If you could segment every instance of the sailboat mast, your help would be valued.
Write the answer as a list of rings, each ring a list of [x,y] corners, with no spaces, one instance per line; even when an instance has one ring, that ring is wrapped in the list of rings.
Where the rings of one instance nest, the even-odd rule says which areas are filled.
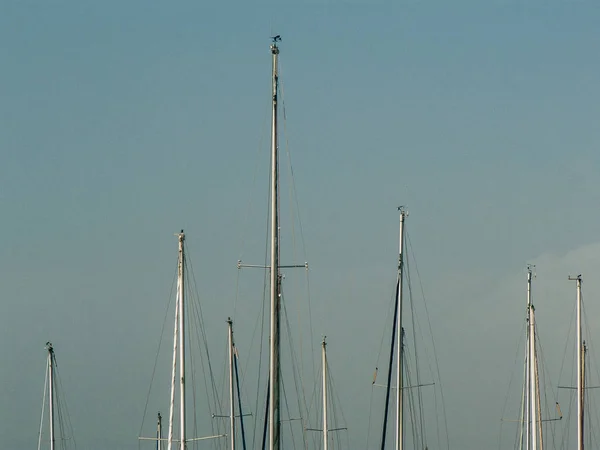
[[[582,356],[583,350],[581,316],[581,288],[582,278],[580,274],[576,277],[569,277],[569,280],[576,281],[577,283],[577,306],[576,304],[577,324],[576,338],[577,342],[576,352],[577,358],[577,437],[578,441],[577,448],[579,450],[583,450],[584,446],[583,437],[583,397],[582,374]]]
[[[327,382],[327,370],[326,347],[326,340],[324,336],[322,343],[322,354],[323,392],[323,450],[328,450],[328,426],[327,407],[328,403]]]
[[[279,368],[280,350],[279,342],[280,320],[279,263],[278,184],[278,135],[277,131],[278,81],[278,59],[279,49],[276,42],[280,40],[280,36],[274,36],[270,47],[272,56],[272,98],[271,155],[271,231],[270,286],[270,304],[271,308],[270,329],[270,356],[269,379],[270,398],[269,403],[269,450],[279,450],[280,444],[280,372]]]
[[[157,419],[157,450],[162,450],[162,417],[160,413],[161,412],[158,412]]]
[[[54,385],[55,387],[54,378],[54,353],[52,343],[48,342],[47,344],[48,358],[48,373],[49,395],[49,417],[50,439],[50,450],[55,450],[55,442],[54,409]]]
[[[230,411],[230,442],[231,450],[235,450],[235,418],[234,395],[234,363],[233,338],[232,321],[229,317],[227,321],[228,327],[228,347],[229,369],[229,381]]]
[[[577,327],[578,359],[577,374],[578,378],[577,383],[578,411],[578,450],[583,450],[584,446],[583,437],[583,410],[582,367],[582,358],[583,348],[582,337],[581,314],[581,276],[579,276],[577,280]]]
[[[399,207],[400,214],[399,237],[399,252],[398,263],[397,286],[397,312],[396,316],[397,356],[396,385],[396,423],[395,450],[402,450],[403,446],[403,364],[402,313],[403,279],[404,257],[403,253],[404,237],[404,224],[407,213],[403,207]]]
[[[581,356],[582,362],[582,397],[581,402],[582,406],[581,410],[582,410],[581,422],[582,426],[582,449],[584,444],[585,422],[584,423],[585,415],[585,400],[586,378],[586,372],[585,361],[586,357],[587,349],[585,341],[582,341],[582,352]]]
[[[530,345],[529,349],[530,393],[529,397],[530,401],[531,427],[531,450],[538,450],[537,441],[538,420],[537,417],[537,389],[535,363],[536,359],[535,352],[535,313],[534,306],[530,303],[530,308],[529,339]]]
[[[169,407],[169,422],[168,433],[167,450],[172,450],[174,429],[175,398],[176,382],[177,356],[178,333],[179,303],[180,302],[176,301],[175,310],[175,319],[173,339],[172,367],[171,376],[170,402]]]
[[[526,343],[527,347],[526,356],[526,376],[525,380],[526,390],[525,389],[526,394],[524,403],[525,405],[525,430],[526,450],[530,449],[531,436],[530,432],[531,428],[530,415],[530,402],[527,400],[531,397],[530,388],[531,361],[529,347],[530,332],[529,327],[527,327],[526,334]],[[530,323],[530,315],[532,301],[531,297],[532,293],[532,266],[528,264],[527,271],[527,323]]]
[[[177,284],[179,315],[179,354],[180,396],[180,449],[185,450],[186,442],[185,393],[185,331],[184,327],[185,323],[184,296],[184,245],[185,235],[182,229],[178,236],[179,245],[178,256],[178,277]]]

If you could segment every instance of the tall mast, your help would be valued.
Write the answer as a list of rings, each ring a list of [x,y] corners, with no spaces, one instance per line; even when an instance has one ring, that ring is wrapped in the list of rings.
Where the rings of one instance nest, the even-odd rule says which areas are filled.
[[[582,352],[581,356],[582,362],[582,396],[581,400],[582,408],[581,407],[582,413],[581,419],[582,429],[582,447],[583,449],[585,428],[584,429],[585,422],[584,424],[585,414],[585,403],[584,405],[585,400],[586,378],[586,370],[585,361],[586,357],[587,349],[585,341],[582,341]]]
[[[232,321],[229,317],[227,321],[228,327],[228,347],[229,369],[229,383],[230,417],[230,446],[231,450],[235,450],[235,418],[234,395],[234,364],[233,357],[234,359],[233,338]]]
[[[403,207],[399,207],[400,214],[399,237],[399,253],[398,262],[397,285],[397,312],[396,316],[397,320],[396,326],[397,340],[397,359],[396,382],[396,429],[395,450],[402,450],[403,446],[403,372],[402,374],[403,362],[402,315],[403,275],[404,261],[403,249],[404,233],[404,223],[405,219],[408,214]]]
[[[530,377],[530,393],[529,397],[530,403],[531,425],[531,450],[538,450],[537,441],[538,420],[537,417],[537,393],[536,388],[537,386],[536,379],[535,360],[536,362],[535,349],[535,313],[534,306],[530,303],[529,341],[530,345],[529,349]]]
[[[184,295],[184,267],[185,263],[184,256],[184,245],[185,235],[182,229],[178,236],[179,245],[178,256],[178,276],[177,285],[179,316],[179,354],[180,396],[180,449],[185,450],[186,444],[186,428],[185,405],[185,334],[184,326],[185,322]]]
[[[327,383],[327,369],[326,346],[326,340],[324,336],[322,343],[322,354],[323,390],[323,450],[328,450],[328,427],[327,406],[328,402]]]
[[[530,397],[530,384],[531,362],[529,347],[530,331],[528,326],[526,330],[526,343],[527,347],[526,356],[526,372],[525,383],[526,387],[525,389],[526,395],[524,400],[525,408],[525,430],[526,450],[529,450],[530,446],[531,438],[530,432],[531,428],[530,417],[530,402],[527,401]],[[530,324],[530,311],[532,303],[531,295],[532,281],[532,265],[527,265],[527,324]]]
[[[280,321],[279,323],[280,305],[279,278],[279,232],[278,215],[279,211],[278,202],[278,147],[277,114],[278,76],[278,59],[279,49],[276,43],[281,40],[279,36],[274,36],[270,47],[272,56],[272,92],[271,161],[271,247],[270,270],[270,304],[271,308],[270,331],[270,352],[269,385],[270,392],[269,407],[269,450],[279,450],[280,446],[280,380],[279,359],[280,354],[279,341]]]
[[[160,412],[158,412],[157,419],[157,450],[162,450],[162,417]]]
[[[174,437],[173,435],[174,431],[174,418],[175,402],[176,380],[177,356],[178,332],[179,302],[176,300],[175,311],[175,319],[173,341],[172,367],[171,378],[170,402],[169,407],[169,422],[168,433],[167,450],[172,450],[172,448]]]
[[[583,350],[581,316],[581,290],[582,276],[578,275],[577,277],[569,277],[569,280],[573,280],[577,282],[577,303],[576,307],[577,313],[577,329],[576,333],[577,345],[576,349],[577,361],[577,437],[578,441],[577,446],[577,450],[583,450],[584,446],[583,437],[583,402],[582,369],[582,358]]]
[[[48,353],[48,377],[49,391],[49,417],[50,439],[50,450],[55,450],[54,417],[54,385],[55,387],[54,378],[54,354],[53,347],[51,342],[47,342],[46,346]]]

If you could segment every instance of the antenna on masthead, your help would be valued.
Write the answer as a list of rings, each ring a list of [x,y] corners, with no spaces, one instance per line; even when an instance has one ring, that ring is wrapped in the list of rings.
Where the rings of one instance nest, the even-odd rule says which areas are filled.
[[[271,38],[273,43],[275,44],[277,42],[281,41],[281,36],[279,35],[275,35],[277,36],[272,36]]]

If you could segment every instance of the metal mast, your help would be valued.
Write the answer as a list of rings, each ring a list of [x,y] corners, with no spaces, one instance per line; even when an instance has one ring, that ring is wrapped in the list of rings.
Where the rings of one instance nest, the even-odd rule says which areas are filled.
[[[323,450],[328,450],[328,427],[327,406],[328,402],[327,385],[327,369],[326,346],[326,339],[324,336],[322,343],[322,352],[323,392]]]
[[[530,404],[527,400],[531,397],[530,392],[530,380],[531,366],[532,366],[529,349],[529,344],[530,334],[529,327],[526,328],[526,343],[527,347],[526,358],[526,377],[525,381],[526,387],[525,391],[526,395],[524,403],[525,407],[525,430],[526,450],[530,449],[531,436],[530,432],[531,428],[530,417],[530,410],[531,412]],[[531,292],[532,284],[532,265],[527,265],[527,323],[530,324],[530,313],[532,302],[532,290]]]
[[[179,245],[178,274],[177,289],[178,293],[179,313],[179,356],[180,368],[179,372],[180,376],[180,449],[185,450],[186,444],[185,396],[185,330],[184,287],[184,267],[185,263],[184,256],[184,245],[185,235],[182,229],[178,236]]]
[[[158,412],[157,419],[157,450],[162,450],[162,417],[160,412]]]
[[[581,406],[582,414],[581,418],[582,428],[582,449],[584,444],[585,422],[584,424],[585,416],[585,400],[586,378],[586,373],[585,360],[587,349],[585,341],[582,341],[582,352],[581,356],[582,362],[582,397],[581,401],[582,407]]]
[[[408,214],[403,207],[399,207],[400,214],[399,237],[399,255],[398,259],[397,292],[397,312],[396,316],[397,320],[396,326],[397,340],[397,360],[396,383],[396,416],[397,420],[396,425],[396,450],[402,450],[403,446],[403,375],[402,371],[403,367],[402,316],[403,270],[404,266],[403,257],[404,225],[404,221]]]
[[[537,432],[538,428],[536,390],[537,385],[536,380],[536,376],[535,363],[536,359],[535,352],[535,313],[534,306],[530,303],[530,309],[529,337],[530,345],[529,350],[530,394],[529,398],[530,402],[531,426],[531,450],[538,450],[537,441]]]
[[[178,333],[179,301],[176,301],[175,310],[175,319],[173,339],[172,369],[171,374],[170,404],[169,409],[169,422],[168,433],[167,450],[172,450],[173,441],[174,425],[175,396],[176,384],[177,353]]]
[[[279,49],[276,43],[281,40],[279,35],[272,38],[272,43],[270,47],[272,56],[272,113],[271,136],[271,242],[270,275],[270,304],[271,308],[270,331],[270,352],[269,385],[270,394],[269,401],[269,450],[279,450],[280,446],[280,377],[279,362],[280,350],[279,345],[280,317],[279,263],[278,184],[278,135],[277,131],[278,59]]]
[[[230,413],[230,445],[231,450],[235,450],[235,418],[234,395],[234,359],[233,338],[232,321],[230,317],[227,321],[228,327],[228,347],[229,369],[229,379]]]
[[[577,345],[576,349],[577,361],[577,437],[578,441],[577,448],[579,450],[583,450],[584,446],[583,437],[583,402],[582,369],[582,361],[583,349],[582,336],[581,313],[581,290],[582,276],[578,275],[577,277],[569,277],[569,280],[576,281],[577,283],[577,329],[576,333]]]
[[[47,342],[46,346],[48,353],[48,377],[49,391],[49,417],[50,439],[50,450],[55,450],[54,415],[54,385],[55,387],[54,378],[54,354],[53,347],[51,342]]]

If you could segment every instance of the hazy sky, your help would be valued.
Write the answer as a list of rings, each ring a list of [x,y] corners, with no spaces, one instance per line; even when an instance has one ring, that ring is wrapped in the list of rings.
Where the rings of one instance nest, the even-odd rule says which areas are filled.
[[[593,313],[600,284],[593,279],[600,268],[599,210],[600,190],[600,88],[597,81],[600,70],[600,4],[591,0],[394,1],[381,0],[113,2],[7,0],[0,5],[0,209],[0,296],[3,300],[0,327],[0,438],[7,448],[31,449],[37,441],[47,339],[54,342],[79,449],[134,449],[176,258],[176,231],[185,228],[206,317],[208,337],[222,357],[226,317],[232,314],[237,278],[236,260],[262,261],[264,253],[270,60],[268,36],[281,33],[281,68],[286,110],[286,134],[292,159],[307,256],[310,263],[315,339],[328,335],[330,358],[354,448],[364,449],[371,378],[395,276],[398,204],[408,205],[410,234],[427,296],[446,394],[451,447],[472,450],[497,446],[502,406],[524,313],[525,263],[537,263],[536,297],[551,375],[557,377],[575,290],[566,275],[583,273],[588,311]],[[236,336],[241,349],[246,338],[241,329]]]

